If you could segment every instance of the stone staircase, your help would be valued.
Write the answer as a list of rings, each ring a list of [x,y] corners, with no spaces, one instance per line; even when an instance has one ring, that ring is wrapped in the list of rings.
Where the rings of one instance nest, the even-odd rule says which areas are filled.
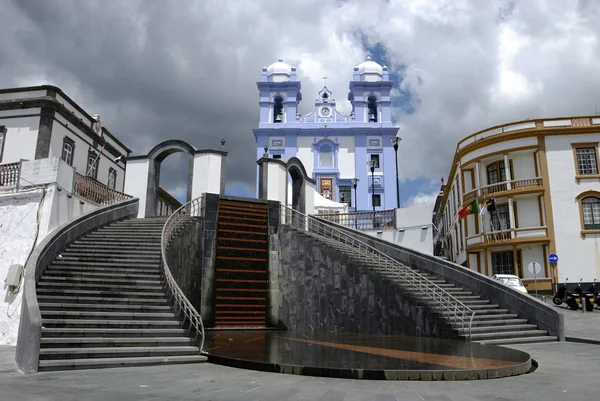
[[[548,335],[547,331],[538,329],[537,325],[528,323],[527,319],[519,318],[518,314],[512,313],[478,294],[474,293],[429,273],[413,269],[447,291],[475,312],[471,330],[472,341],[481,343],[501,345],[506,344],[549,342],[558,341],[558,337]],[[368,258],[358,254],[357,250],[344,244],[319,235],[304,233],[300,233],[310,237],[329,247],[345,254],[358,263],[376,272],[382,276],[389,276],[388,272],[382,270],[380,271],[372,264]],[[463,331],[458,320],[450,316],[450,313],[444,313],[444,318],[452,327],[460,338],[468,339],[468,328]],[[390,280],[396,280],[390,276]]]
[[[268,208],[266,204],[253,203],[221,199],[219,203],[218,216],[215,280],[215,328],[265,328],[267,324],[266,312],[268,285]]]
[[[166,218],[149,218],[120,221],[99,229],[71,243],[45,271],[37,285],[37,296],[43,323],[40,354],[39,371],[154,365],[161,364],[193,363],[205,360],[168,304],[161,272],[161,231]]]

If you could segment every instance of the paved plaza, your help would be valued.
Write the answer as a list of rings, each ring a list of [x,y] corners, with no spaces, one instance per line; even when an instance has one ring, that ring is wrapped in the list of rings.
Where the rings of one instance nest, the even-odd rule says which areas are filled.
[[[566,400],[597,399],[600,364],[600,344],[565,342],[522,345],[513,347],[528,352],[539,364],[539,368],[531,374],[502,379],[455,382],[404,382],[333,379],[258,372],[209,364],[180,365],[41,373],[33,375],[23,375],[14,364],[14,346],[0,346],[0,378],[1,400],[108,400],[113,401],[146,400],[300,400],[400,400],[404,401],[497,400],[507,401]],[[584,316],[581,312],[564,311],[568,337],[584,333],[587,340],[600,341],[600,310]]]

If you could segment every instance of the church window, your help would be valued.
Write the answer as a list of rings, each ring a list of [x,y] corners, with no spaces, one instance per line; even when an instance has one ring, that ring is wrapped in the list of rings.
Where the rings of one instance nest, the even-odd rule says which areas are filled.
[[[328,144],[324,144],[320,146],[319,151],[319,166],[322,167],[333,167],[333,151],[332,147]]]
[[[99,158],[95,152],[89,152],[88,154],[88,158],[86,175],[94,179],[97,179],[98,167],[99,162]]]
[[[273,157],[275,159],[281,159],[281,154],[274,154]]]
[[[378,121],[377,108],[377,104],[376,97],[374,96],[369,96],[368,99],[368,121],[371,122],[376,122]]]
[[[371,154],[370,159],[371,157],[371,160],[375,161],[375,166],[373,166],[377,169],[380,168],[380,159],[379,154]]]
[[[61,159],[66,162],[69,166],[73,165],[74,152],[75,148],[75,142],[70,138],[65,136],[63,139],[63,144],[61,156]]]
[[[283,121],[283,98],[279,96],[277,96],[274,100],[274,111],[273,118],[274,118],[273,122],[276,123],[282,123]]]
[[[373,196],[373,203],[375,207],[380,207],[381,205],[381,195],[379,194],[377,194]]]
[[[350,207],[352,207],[352,198],[351,187],[349,186],[341,186],[339,187],[340,197],[340,202],[345,203]]]

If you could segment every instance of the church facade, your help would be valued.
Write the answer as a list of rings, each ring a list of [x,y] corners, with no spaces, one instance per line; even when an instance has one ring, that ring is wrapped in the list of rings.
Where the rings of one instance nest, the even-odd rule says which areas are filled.
[[[392,140],[399,130],[392,126],[390,93],[394,83],[390,80],[387,68],[369,59],[356,66],[349,84],[348,100],[353,110],[347,115],[337,110],[333,93],[325,86],[318,94],[312,111],[307,114],[299,114],[299,104],[302,99],[301,86],[296,69],[280,59],[275,63],[262,69],[261,78],[257,84],[260,97],[260,119],[258,128],[253,129],[257,148],[257,159],[267,155],[273,158],[284,158],[297,157],[302,161],[309,175],[316,181],[316,190],[324,197],[334,201],[348,203],[351,210],[365,211],[380,210],[396,208],[398,188],[395,169],[396,163]],[[372,160],[375,167],[373,174],[367,162]],[[352,179],[358,179],[355,194]]]

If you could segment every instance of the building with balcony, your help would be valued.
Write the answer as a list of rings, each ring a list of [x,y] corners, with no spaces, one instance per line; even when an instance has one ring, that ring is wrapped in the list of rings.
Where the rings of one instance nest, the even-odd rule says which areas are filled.
[[[492,127],[468,136],[458,143],[446,185],[442,184],[434,212],[434,246],[436,254],[488,276],[501,273],[519,275],[530,289],[550,290],[553,284],[578,281],[591,282],[600,276],[600,177],[598,170],[598,146],[600,142],[600,116],[527,120]],[[496,210],[485,213],[472,213],[460,218],[457,212],[477,200],[479,210],[490,199],[494,200]],[[532,262],[539,262],[539,273],[531,273]],[[550,254],[558,255],[558,263],[550,263]]]

